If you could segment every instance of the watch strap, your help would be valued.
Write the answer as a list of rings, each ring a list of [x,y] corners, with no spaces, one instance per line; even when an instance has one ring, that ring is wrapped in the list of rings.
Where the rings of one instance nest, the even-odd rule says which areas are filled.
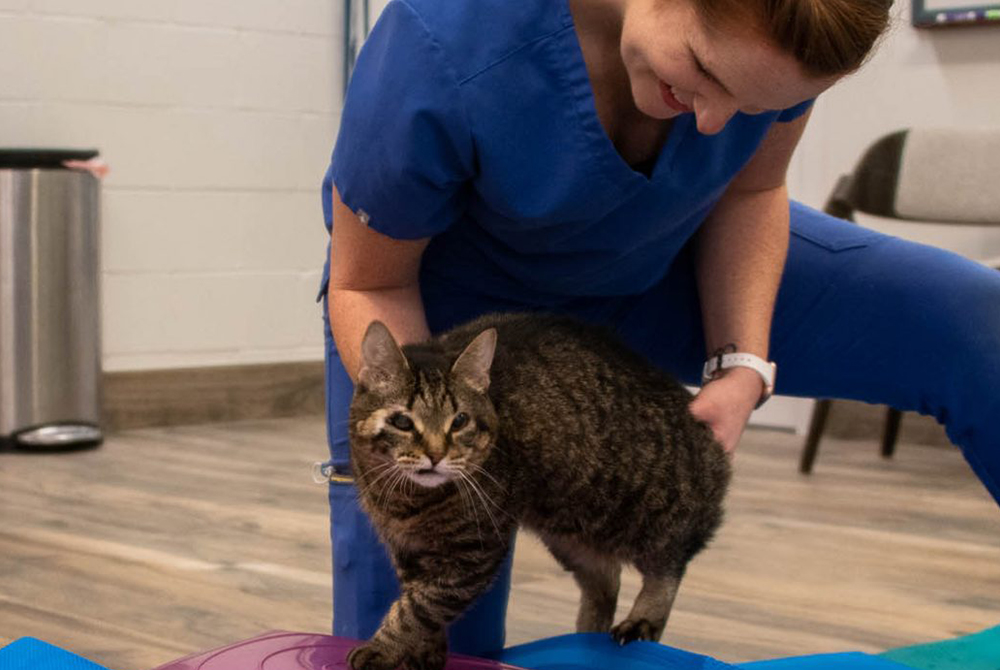
[[[773,393],[777,367],[775,363],[767,361],[760,357],[753,354],[741,352],[734,352],[713,356],[705,362],[702,374],[702,383],[704,384],[714,379],[720,371],[734,367],[745,367],[756,371],[760,376],[764,385],[764,390],[756,407],[760,407]]]

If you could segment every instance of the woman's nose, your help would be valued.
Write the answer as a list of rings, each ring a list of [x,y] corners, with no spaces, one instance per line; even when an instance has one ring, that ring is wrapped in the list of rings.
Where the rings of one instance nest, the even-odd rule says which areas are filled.
[[[736,105],[721,101],[709,101],[699,97],[694,100],[694,107],[697,127],[699,132],[706,135],[713,135],[721,131],[736,112]]]

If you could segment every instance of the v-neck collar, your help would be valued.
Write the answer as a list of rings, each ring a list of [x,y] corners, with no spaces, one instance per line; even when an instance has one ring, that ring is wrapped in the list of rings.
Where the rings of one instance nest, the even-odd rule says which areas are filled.
[[[570,29],[572,42],[575,47],[567,57],[571,72],[570,82],[574,89],[574,98],[580,106],[579,120],[597,159],[608,175],[624,186],[634,186],[658,182],[670,172],[673,157],[679,144],[690,128],[693,114],[681,114],[674,118],[665,140],[653,162],[653,167],[648,177],[628,164],[605,129],[598,115],[592,81],[588,72],[575,22],[567,0],[559,0],[564,25]]]

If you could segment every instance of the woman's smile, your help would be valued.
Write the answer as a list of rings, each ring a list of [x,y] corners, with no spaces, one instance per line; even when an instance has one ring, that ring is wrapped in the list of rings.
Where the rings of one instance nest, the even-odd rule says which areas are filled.
[[[680,102],[673,92],[673,88],[661,80],[659,83],[660,93],[665,103],[674,110],[683,113],[688,113],[693,111],[692,108]]]

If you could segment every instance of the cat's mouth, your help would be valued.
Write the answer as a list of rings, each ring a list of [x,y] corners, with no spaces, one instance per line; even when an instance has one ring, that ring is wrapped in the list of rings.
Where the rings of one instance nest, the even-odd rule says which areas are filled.
[[[432,488],[440,485],[450,480],[450,476],[441,470],[433,468],[424,468],[411,470],[407,473],[410,479],[419,485],[428,488]]]

